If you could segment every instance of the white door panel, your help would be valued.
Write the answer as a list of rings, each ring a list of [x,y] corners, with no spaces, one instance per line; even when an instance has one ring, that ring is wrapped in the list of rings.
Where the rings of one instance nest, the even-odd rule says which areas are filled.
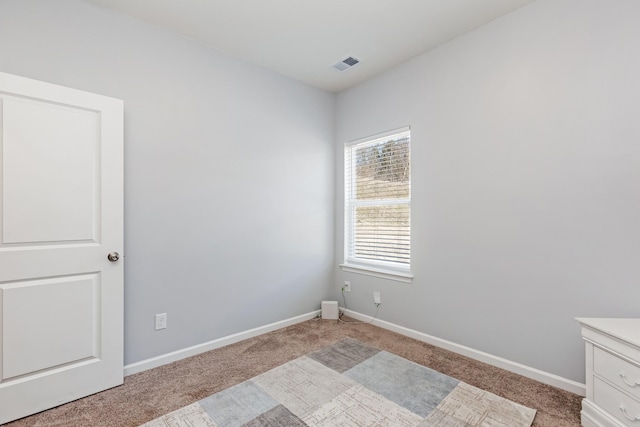
[[[121,384],[123,380],[123,260],[111,262],[106,258],[109,252],[123,252],[122,187],[123,105],[119,100],[11,75],[0,73],[0,424]]]
[[[1,285],[3,314],[3,340],[4,350],[1,355],[1,379],[5,380],[35,372],[53,368],[97,356],[99,329],[98,309],[99,275],[95,274],[68,276],[56,278],[29,280]]]
[[[35,100],[6,96],[0,97],[0,104],[3,120],[2,150],[3,156],[3,188],[2,243],[26,243],[75,241],[96,241],[94,233],[99,227],[100,175],[99,161],[100,136],[98,132],[100,120],[99,112]]]

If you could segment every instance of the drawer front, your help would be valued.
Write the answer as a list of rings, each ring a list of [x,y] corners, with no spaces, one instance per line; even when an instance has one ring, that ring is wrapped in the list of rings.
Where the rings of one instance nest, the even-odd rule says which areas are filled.
[[[621,389],[640,400],[640,367],[630,363],[615,356],[597,347],[594,347],[594,353],[593,369],[596,374],[607,380]]]
[[[594,378],[594,403],[598,405],[613,417],[620,421],[624,425],[630,427],[640,427],[640,402],[633,399],[598,378]]]

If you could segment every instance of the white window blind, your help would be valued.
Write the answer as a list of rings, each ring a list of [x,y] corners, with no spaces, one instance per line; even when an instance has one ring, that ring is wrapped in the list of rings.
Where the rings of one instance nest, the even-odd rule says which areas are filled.
[[[408,127],[362,140],[345,144],[345,264],[370,265],[374,267],[390,268],[408,271],[410,266],[410,226],[411,206],[410,132]]]

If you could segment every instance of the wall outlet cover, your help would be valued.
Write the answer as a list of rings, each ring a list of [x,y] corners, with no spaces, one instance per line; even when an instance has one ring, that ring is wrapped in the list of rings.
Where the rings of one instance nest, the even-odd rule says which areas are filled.
[[[167,313],[161,313],[155,315],[155,330],[159,330],[168,328],[167,327]]]

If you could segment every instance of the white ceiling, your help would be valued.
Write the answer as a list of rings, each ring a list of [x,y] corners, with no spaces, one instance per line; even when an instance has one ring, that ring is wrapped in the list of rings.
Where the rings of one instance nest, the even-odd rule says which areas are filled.
[[[535,0],[86,0],[174,31],[207,44],[234,57],[253,63],[327,91],[337,92],[355,85],[398,64],[510,12]],[[349,55],[356,56],[362,63],[344,72],[335,71],[331,66]]]

